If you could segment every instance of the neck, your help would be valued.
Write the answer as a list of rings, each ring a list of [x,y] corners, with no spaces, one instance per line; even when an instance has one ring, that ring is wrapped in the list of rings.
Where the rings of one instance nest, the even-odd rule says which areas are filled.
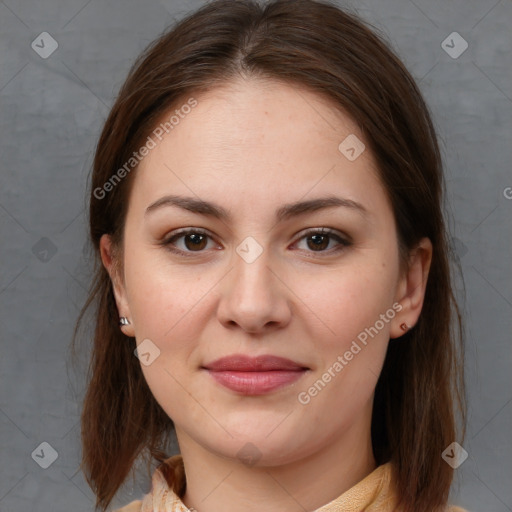
[[[315,510],[335,499],[363,479],[377,467],[372,450],[370,428],[371,409],[367,414],[332,441],[322,439],[322,448],[300,458],[283,464],[273,464],[248,466],[235,459],[221,456],[206,449],[197,443],[176,426],[176,430],[185,468],[187,485],[185,494],[182,500],[187,507],[198,512],[237,512],[241,510],[252,512],[264,510],[268,512],[297,512],[297,510]]]

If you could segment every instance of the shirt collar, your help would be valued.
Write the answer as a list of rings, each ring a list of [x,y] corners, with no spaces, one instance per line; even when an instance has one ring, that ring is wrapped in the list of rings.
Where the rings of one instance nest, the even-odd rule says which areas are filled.
[[[379,466],[372,472],[359,482],[332,501],[318,508],[315,512],[372,512],[376,511],[383,512],[394,510],[396,505],[396,494],[391,485],[392,481],[392,467],[390,462]],[[166,460],[166,467],[156,469],[152,478],[152,488],[150,493],[144,496],[142,503],[141,512],[188,512],[189,510],[181,500],[180,493],[184,493],[185,485],[185,475],[182,457],[179,453]]]

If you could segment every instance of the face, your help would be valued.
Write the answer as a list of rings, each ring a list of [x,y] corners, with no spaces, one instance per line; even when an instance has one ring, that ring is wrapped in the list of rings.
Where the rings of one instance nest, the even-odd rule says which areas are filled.
[[[130,318],[131,325],[122,329],[141,346],[141,368],[154,397],[174,422],[180,443],[186,439],[220,456],[234,457],[248,441],[257,448],[261,463],[272,465],[295,461],[327,446],[364,418],[368,427],[373,394],[390,338],[399,336],[402,321],[412,325],[417,317],[407,298],[408,283],[400,272],[397,236],[393,214],[370,151],[354,144],[365,140],[357,125],[322,98],[295,86],[251,80],[236,82],[194,97],[197,103],[162,140],[158,140],[136,170],[126,221],[123,259],[124,275],[114,281],[119,314]],[[214,368],[214,361],[231,355],[251,357],[272,356],[288,359],[288,365],[279,360],[233,360]],[[109,239],[102,237],[102,261],[109,268]],[[182,198],[181,206],[170,200],[166,195]]]

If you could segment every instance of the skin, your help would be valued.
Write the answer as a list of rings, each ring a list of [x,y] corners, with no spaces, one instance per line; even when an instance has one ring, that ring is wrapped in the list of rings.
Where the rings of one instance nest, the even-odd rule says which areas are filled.
[[[132,323],[121,328],[126,335],[135,337],[138,345],[147,338],[159,348],[161,354],[148,366],[140,366],[156,400],[174,422],[187,477],[186,506],[204,512],[314,510],[339,496],[376,468],[369,435],[374,391],[390,339],[403,335],[402,322],[414,327],[421,311],[432,252],[431,242],[424,238],[410,254],[410,266],[401,272],[394,216],[369,148],[351,162],[337,148],[350,133],[364,141],[364,136],[351,118],[334,109],[328,101],[299,87],[261,79],[240,79],[195,97],[199,104],[144,158],[136,172],[126,220],[122,269],[117,273],[109,235],[101,237],[101,257],[112,278],[119,313]],[[242,396],[218,384],[200,366],[233,353],[279,355],[296,361],[310,368],[297,382],[261,396]],[[396,302],[403,307],[306,406],[298,402],[298,393],[308,390],[366,328],[371,326]],[[344,207],[328,208],[277,222],[274,211],[285,204],[334,194],[363,204],[368,214]],[[162,207],[145,216],[145,208],[167,194],[190,196],[213,202],[229,211],[231,219],[223,221],[173,206]],[[210,234],[198,251],[188,236],[174,240],[174,247],[189,252],[190,257],[176,255],[160,243],[180,228],[202,228]],[[327,238],[319,251],[305,233],[306,228],[330,228],[352,244],[345,246],[334,237]],[[248,235],[256,239],[264,252],[249,264],[235,250]],[[257,448],[255,465],[244,464],[236,453],[249,442]]]

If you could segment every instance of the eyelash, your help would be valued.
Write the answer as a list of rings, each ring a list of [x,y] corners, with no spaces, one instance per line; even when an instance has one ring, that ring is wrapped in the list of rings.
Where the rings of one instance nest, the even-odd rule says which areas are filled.
[[[192,229],[187,228],[174,233],[159,243],[172,253],[185,257],[193,257],[197,254],[204,252],[204,250],[198,251],[184,251],[173,247],[175,241],[188,235],[193,234],[203,235],[212,239],[211,235],[203,229],[197,228]],[[318,251],[306,251],[314,255],[325,253],[329,255],[341,251],[353,243],[336,233],[338,232],[328,228],[308,229],[298,240],[299,241],[313,235],[329,236],[332,239],[336,239],[340,246],[334,249]]]

